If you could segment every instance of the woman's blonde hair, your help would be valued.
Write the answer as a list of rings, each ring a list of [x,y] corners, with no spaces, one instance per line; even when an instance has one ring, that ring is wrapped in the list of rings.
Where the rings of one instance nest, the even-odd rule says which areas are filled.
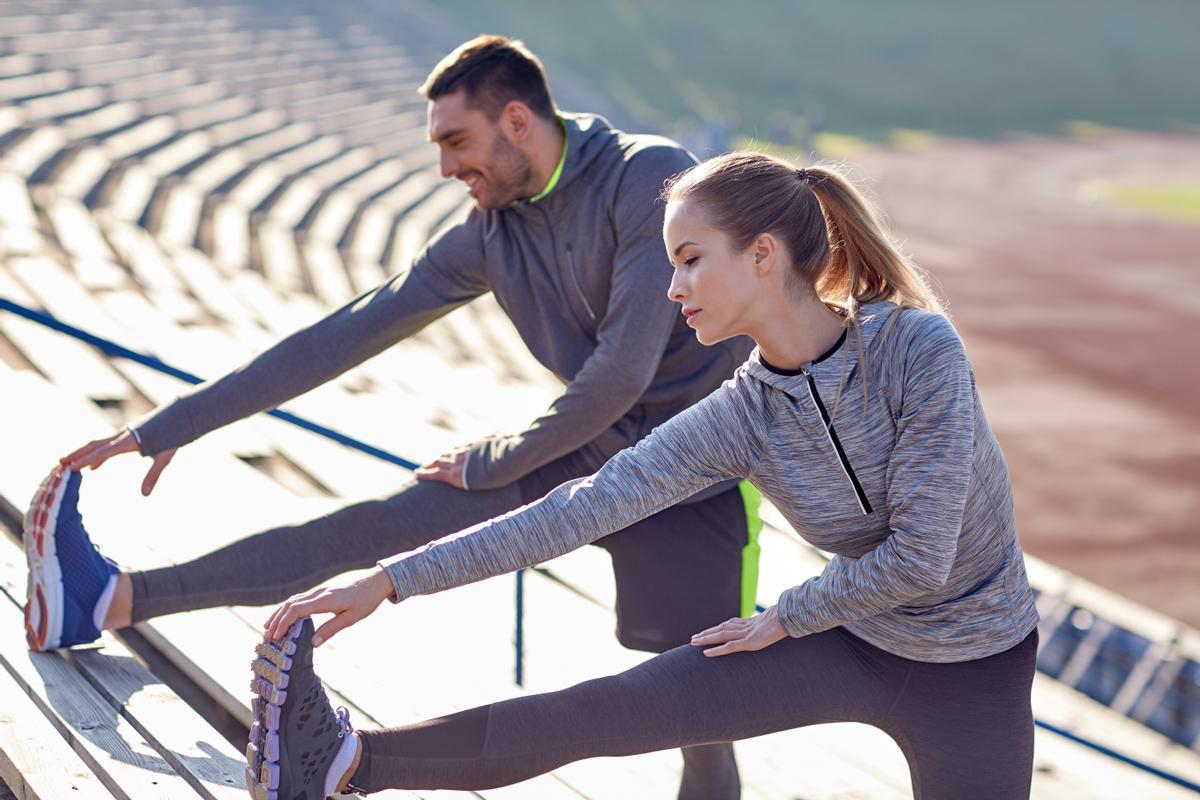
[[[705,161],[670,180],[662,195],[669,202],[689,201],[702,211],[711,224],[731,235],[736,250],[745,250],[761,234],[770,233],[785,244],[792,257],[796,277],[812,288],[823,302],[843,312],[853,322],[861,305],[888,300],[903,308],[915,308],[945,314],[943,305],[930,287],[925,274],[900,251],[884,231],[871,206],[849,180],[832,165],[822,164],[799,168],[779,158],[754,152],[734,152]]]

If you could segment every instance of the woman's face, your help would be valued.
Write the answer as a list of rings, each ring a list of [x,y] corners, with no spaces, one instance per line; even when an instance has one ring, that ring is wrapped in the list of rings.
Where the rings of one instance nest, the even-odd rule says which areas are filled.
[[[673,302],[677,302],[700,343],[710,345],[749,331],[755,298],[762,285],[755,271],[753,247],[743,252],[736,252],[730,237],[724,232],[711,226],[702,214],[689,207],[687,202],[669,202],[665,211],[664,242],[674,269],[668,295]]]

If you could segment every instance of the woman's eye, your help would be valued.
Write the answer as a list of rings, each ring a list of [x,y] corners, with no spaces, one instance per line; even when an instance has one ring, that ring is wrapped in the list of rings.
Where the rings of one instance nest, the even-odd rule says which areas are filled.
[[[693,266],[699,258],[698,256],[694,256],[684,260],[684,266],[689,267]]]

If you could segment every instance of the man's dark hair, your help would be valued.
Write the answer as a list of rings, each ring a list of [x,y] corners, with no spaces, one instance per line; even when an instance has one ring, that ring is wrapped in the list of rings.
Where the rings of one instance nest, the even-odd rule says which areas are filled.
[[[459,90],[464,91],[464,100],[468,106],[482,110],[492,120],[496,120],[507,103],[516,100],[525,104],[537,115],[548,120],[555,120],[555,110],[541,61],[521,42],[501,36],[481,34],[459,46],[437,64],[418,91],[431,101]]]

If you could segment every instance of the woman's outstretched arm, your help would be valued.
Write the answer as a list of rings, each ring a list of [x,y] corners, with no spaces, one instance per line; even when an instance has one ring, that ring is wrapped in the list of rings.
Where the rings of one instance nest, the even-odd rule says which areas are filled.
[[[544,562],[626,527],[720,481],[751,474],[759,453],[745,419],[745,379],[739,375],[702,401],[662,425],[635,446],[616,454],[596,474],[564,483],[538,501],[497,518],[380,562],[380,569],[353,585],[336,589],[318,589],[285,602],[267,621],[267,636],[277,637],[299,618],[316,613],[333,613],[339,615],[318,630],[314,643],[368,615],[386,598],[397,602],[414,595],[431,594]]]

